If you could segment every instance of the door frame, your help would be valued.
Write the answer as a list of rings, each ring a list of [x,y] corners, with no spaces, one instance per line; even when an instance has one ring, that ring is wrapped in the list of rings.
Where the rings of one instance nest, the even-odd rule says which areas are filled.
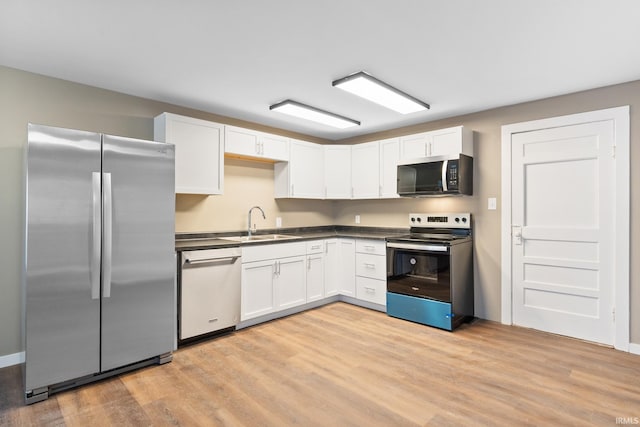
[[[513,321],[512,308],[512,248],[511,241],[512,219],[511,215],[512,209],[512,135],[518,133],[579,124],[590,122],[613,120],[614,124],[615,175],[614,179],[615,191],[615,224],[614,289],[615,318],[614,327],[614,348],[628,352],[630,337],[630,243],[629,239],[630,225],[630,130],[629,105],[607,109],[511,124],[502,126],[501,148],[502,178],[501,192],[502,196],[501,225],[501,323],[511,325]]]

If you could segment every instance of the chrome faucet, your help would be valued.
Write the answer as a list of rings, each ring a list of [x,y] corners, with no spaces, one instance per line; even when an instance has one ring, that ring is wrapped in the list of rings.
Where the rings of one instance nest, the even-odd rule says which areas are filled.
[[[252,232],[258,231],[257,230],[254,223],[253,230],[252,229],[252,225],[251,216],[253,209],[258,209],[262,213],[263,219],[266,219],[266,216],[263,210],[258,206],[254,206],[249,210],[248,215],[248,234],[249,238],[252,234]]]

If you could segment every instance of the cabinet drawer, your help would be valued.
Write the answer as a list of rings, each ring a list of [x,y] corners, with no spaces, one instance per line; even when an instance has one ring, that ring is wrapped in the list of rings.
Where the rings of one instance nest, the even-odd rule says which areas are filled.
[[[297,256],[301,256],[306,254],[306,242],[297,242],[293,243],[280,243],[260,245],[260,244],[245,246],[242,247],[242,262],[245,263],[263,260],[283,258]]]
[[[386,281],[386,256],[357,253],[356,256],[356,275],[359,276]]]
[[[382,305],[386,305],[386,280],[379,280],[363,277],[356,277],[356,298],[362,300]]]
[[[325,244],[324,245],[324,240],[313,240],[315,241],[310,241],[306,242],[306,253],[309,254],[313,254],[320,253],[324,252]]]
[[[356,239],[356,252],[361,253],[367,254],[386,255],[386,241],[382,240],[370,240]]]

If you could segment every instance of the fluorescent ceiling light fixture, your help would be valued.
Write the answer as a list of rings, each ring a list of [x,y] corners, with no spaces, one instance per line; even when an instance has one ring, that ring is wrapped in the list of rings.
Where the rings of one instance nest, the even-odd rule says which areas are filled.
[[[290,100],[286,100],[270,106],[269,109],[293,116],[342,129],[360,125],[359,121],[354,120],[297,102]]]
[[[366,99],[403,114],[411,113],[429,109],[429,105],[385,83],[362,71],[334,81],[333,80],[332,85]]]

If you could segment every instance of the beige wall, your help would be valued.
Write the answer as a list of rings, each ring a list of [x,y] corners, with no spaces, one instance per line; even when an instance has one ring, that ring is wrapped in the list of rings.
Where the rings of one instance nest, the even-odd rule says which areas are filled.
[[[225,159],[225,195],[208,197],[178,195],[176,205],[176,231],[215,231],[238,230],[246,228],[246,213],[249,207],[258,204],[266,210],[267,220],[256,219],[258,227],[275,227],[275,217],[281,216],[285,227],[332,224],[353,224],[354,214],[361,215],[362,225],[381,226],[404,226],[407,213],[417,211],[471,211],[475,217],[476,308],[479,316],[495,320],[500,318],[500,128],[504,124],[631,104],[632,164],[632,218],[638,217],[640,203],[640,168],[634,166],[640,163],[639,133],[640,125],[640,81],[631,83],[508,107],[348,140],[342,143],[353,143],[461,124],[475,130],[475,181],[474,196],[461,198],[422,199],[407,199],[376,201],[310,201],[273,199],[273,165],[233,159]],[[139,138],[151,139],[153,135],[152,117],[164,111],[257,129],[322,143],[322,140],[175,106],[0,67],[0,163],[0,357],[22,351],[20,335],[20,292],[22,207],[22,152],[26,139],[26,123],[30,122],[96,131]],[[632,261],[631,284],[632,342],[640,342],[640,266]],[[638,259],[640,247],[640,221],[632,219],[632,260]],[[498,211],[486,210],[487,197],[498,197]]]
[[[259,205],[264,211],[267,219],[263,219],[258,211],[253,211],[252,222],[259,228],[276,228],[276,217],[282,217],[282,227],[297,227],[311,225],[333,225],[332,202],[320,200],[304,200],[274,199],[274,169],[273,164],[229,158],[225,158],[225,171],[224,196],[177,195],[176,208],[176,231],[181,232],[220,231],[235,231],[247,229],[247,213],[252,206]]]

